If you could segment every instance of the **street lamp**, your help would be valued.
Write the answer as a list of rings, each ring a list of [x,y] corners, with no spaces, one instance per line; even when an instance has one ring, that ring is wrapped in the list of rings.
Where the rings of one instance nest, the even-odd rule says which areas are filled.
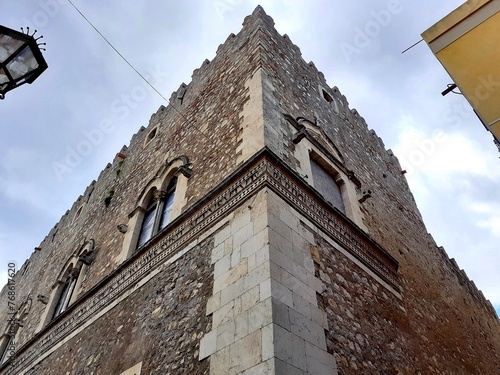
[[[37,40],[42,37],[34,38],[36,31],[31,35],[29,35],[29,28],[27,28],[27,33],[16,31],[0,25],[0,99],[4,99],[5,93],[25,83],[32,83],[48,66],[40,50],[39,45],[45,45],[45,43],[38,44]]]

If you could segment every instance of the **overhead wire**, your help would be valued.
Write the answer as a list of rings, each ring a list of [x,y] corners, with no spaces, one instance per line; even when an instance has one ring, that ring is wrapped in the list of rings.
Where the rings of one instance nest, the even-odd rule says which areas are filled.
[[[168,103],[170,102],[148,81],[118,50],[96,27],[83,13],[71,0],[67,0],[71,5],[81,16],[101,37],[138,75],[157,93],[160,97]],[[173,105],[170,106],[187,122],[189,127],[191,125],[190,120],[185,116]],[[197,131],[208,140],[211,141],[209,137],[200,130],[195,127],[193,128]],[[225,155],[231,158],[232,156],[229,155],[226,150],[222,150]]]
[[[71,0],[67,0],[73,7],[85,20],[106,42],[132,69],[161,97],[166,101],[169,101],[141,74],[128,60],[127,60],[101,32],[97,29],[94,25],[76,6]]]
[[[400,52],[403,54],[420,43],[425,39],[422,39],[420,40],[404,50],[405,51]]]

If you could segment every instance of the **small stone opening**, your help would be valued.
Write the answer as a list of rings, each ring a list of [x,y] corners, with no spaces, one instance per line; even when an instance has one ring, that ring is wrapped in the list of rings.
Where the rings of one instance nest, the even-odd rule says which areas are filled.
[[[331,103],[334,100],[332,96],[329,94],[323,89],[322,90],[323,96],[326,101]]]
[[[146,146],[152,139],[154,139],[156,137],[157,131],[157,126],[148,133],[146,140],[145,141]]]

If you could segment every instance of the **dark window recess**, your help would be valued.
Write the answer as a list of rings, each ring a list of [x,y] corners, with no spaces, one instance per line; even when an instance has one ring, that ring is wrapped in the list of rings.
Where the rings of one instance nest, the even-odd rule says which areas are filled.
[[[148,143],[154,138],[155,138],[157,132],[157,128],[155,128],[151,130],[147,137],[146,142],[147,143]]]
[[[59,315],[65,311],[69,305],[69,303],[74,292],[77,281],[80,271],[79,269],[72,269],[69,273],[66,279],[57,303],[54,313],[53,318],[57,317]]]
[[[150,239],[168,225],[170,222],[177,180],[178,179],[174,177],[170,182],[166,192],[158,201],[153,197],[152,197],[144,216],[139,236],[137,247],[141,247]]]
[[[334,98],[323,89],[322,90],[323,96],[326,101],[329,102],[333,102]]]
[[[83,206],[80,206],[76,213],[75,218],[76,219],[79,217],[82,211]]]
[[[30,267],[30,265],[29,261],[26,261],[24,268],[22,272],[22,276],[24,276],[26,274]]]
[[[325,199],[342,212],[345,213],[345,209],[339,185],[336,182],[334,177],[323,167],[317,162],[311,159],[311,166],[314,186],[316,189]]]
[[[91,197],[94,190],[94,189],[93,187],[91,191],[90,191],[86,201],[87,204],[89,202],[90,198]]]
[[[51,241],[52,243],[54,241],[58,230],[55,230],[52,236]]]

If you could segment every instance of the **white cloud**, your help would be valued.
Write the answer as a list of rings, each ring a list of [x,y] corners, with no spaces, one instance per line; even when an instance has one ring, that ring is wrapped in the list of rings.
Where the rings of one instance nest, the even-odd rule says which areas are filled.
[[[425,174],[434,185],[451,189],[455,184],[458,175],[465,175],[488,178],[492,177],[492,170],[488,164],[489,156],[485,153],[484,148],[477,144],[463,133],[455,132],[447,132],[438,128],[430,131],[422,130],[416,127],[417,120],[413,118],[403,118],[400,123],[402,130],[399,135],[398,143],[395,148],[396,153],[403,167],[410,174]]]
[[[401,56],[401,51],[419,39],[419,34],[448,12],[462,4],[464,0],[450,0],[444,3],[426,0],[424,4],[405,2],[403,11],[391,18],[391,23],[371,39],[372,43],[354,56],[350,65],[340,49],[343,42],[353,44],[357,29],[364,29],[373,16],[373,12],[387,8],[388,0],[339,2],[333,6],[331,1],[266,1],[262,3],[267,13],[272,16],[280,33],[286,33],[301,48],[305,60],[314,62],[332,86],[336,85],[400,160],[430,232],[463,267],[489,299],[500,306],[498,287],[500,276],[494,262],[500,225],[496,202],[500,201],[492,192],[500,183],[497,152],[467,103],[451,94],[442,99],[440,93],[451,79],[426,46],[422,42]],[[0,141],[0,182],[9,202],[9,212],[2,212],[9,225],[1,228],[9,236],[0,241],[0,277],[4,275],[6,248],[22,262],[46,233],[37,233],[25,223],[38,221],[35,226],[50,228],[54,223],[41,218],[41,213],[58,218],[70,205],[113,156],[163,102],[155,94],[137,105],[110,136],[58,184],[50,163],[66,156],[68,147],[75,147],[82,139],[82,127],[89,129],[96,127],[101,119],[113,116],[111,104],[142,82],[70,6],[62,6],[44,28],[49,68],[35,83],[9,93],[0,109],[4,134]],[[238,33],[244,17],[251,12],[259,1],[227,0],[211,0],[204,2],[161,2],[154,8],[138,4],[117,9],[112,3],[95,2],[82,8],[125,56],[143,73],[157,64],[169,74],[156,85],[166,98],[183,81],[189,82],[192,70],[200,66],[204,59],[213,57],[218,46],[231,32]],[[23,18],[42,11],[40,4],[21,0],[12,3],[3,23],[16,27]],[[19,199],[39,210],[19,209]],[[215,7],[219,4],[225,5],[223,14],[217,14]],[[123,35],[116,35],[115,30],[124,30]],[[169,14],[172,22],[163,22]],[[456,234],[464,228],[467,232]]]
[[[470,210],[478,214],[477,217],[477,225],[482,228],[487,229],[495,236],[500,238],[500,204],[492,202],[474,202],[470,204]]]
[[[36,150],[23,147],[12,147],[5,151],[0,165],[5,174],[4,179],[9,183],[3,183],[0,187],[0,191],[8,199],[12,201],[20,201],[27,202],[33,207],[45,210],[51,209],[47,205],[47,201],[41,198],[46,191],[42,186],[47,187],[52,176],[45,176],[40,166],[47,163],[45,155],[43,151]]]

